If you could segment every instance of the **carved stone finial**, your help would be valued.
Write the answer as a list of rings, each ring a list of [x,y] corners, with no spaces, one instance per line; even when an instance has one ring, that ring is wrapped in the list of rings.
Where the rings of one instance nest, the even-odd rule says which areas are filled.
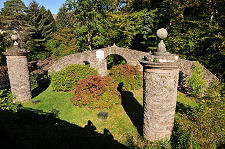
[[[162,39],[158,45],[158,47],[157,52],[162,53],[166,52],[166,47],[163,40]]]
[[[11,38],[12,39],[14,43],[13,46],[14,48],[18,48],[18,44],[17,39],[18,41],[18,36],[16,35],[12,35]]]
[[[117,47],[115,43],[114,43],[112,47]]]
[[[16,41],[15,40],[13,46],[18,46],[18,42]]]
[[[167,30],[163,28],[159,29],[158,29],[156,33],[157,35],[161,40],[159,44],[158,45],[157,52],[154,54],[159,55],[166,55],[170,53],[166,52],[166,47],[164,43],[163,39],[167,38],[168,34]]]
[[[15,41],[18,39],[18,36],[16,35],[12,35],[11,38],[14,42]]]
[[[168,33],[166,29],[162,28],[158,29],[156,33],[157,35],[160,39],[164,39],[167,38]]]

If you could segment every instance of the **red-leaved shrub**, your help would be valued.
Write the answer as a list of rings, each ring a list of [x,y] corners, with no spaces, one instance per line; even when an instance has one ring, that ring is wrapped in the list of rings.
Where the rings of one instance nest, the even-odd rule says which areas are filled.
[[[116,104],[120,103],[120,94],[117,90],[117,85],[113,80],[112,78],[108,77],[102,77],[95,75],[91,75],[84,79],[82,79],[79,81],[77,86],[75,86],[75,94],[73,98],[71,100],[73,104],[73,105],[80,106],[87,106],[91,108],[109,108]]]

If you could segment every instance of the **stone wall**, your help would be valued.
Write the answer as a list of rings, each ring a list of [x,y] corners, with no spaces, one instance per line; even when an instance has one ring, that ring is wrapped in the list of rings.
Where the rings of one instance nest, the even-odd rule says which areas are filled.
[[[187,87],[185,82],[186,80],[186,78],[191,77],[191,73],[192,69],[191,70],[192,64],[193,66],[196,61],[192,61],[186,60],[181,59],[180,62],[179,70],[180,68],[179,76],[178,89],[184,92],[188,91],[187,90]],[[207,86],[212,82],[214,78],[215,78],[217,77],[213,74],[207,69],[203,66],[204,68],[204,72],[203,79],[207,81]]]

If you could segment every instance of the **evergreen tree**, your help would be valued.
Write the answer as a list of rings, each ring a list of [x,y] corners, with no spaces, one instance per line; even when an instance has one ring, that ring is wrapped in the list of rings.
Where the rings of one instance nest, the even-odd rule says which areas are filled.
[[[24,3],[20,0],[6,0],[8,1],[4,2],[4,8],[1,9],[1,14],[4,18],[4,19],[7,23],[8,24],[8,28],[18,30],[16,31],[21,31],[21,26],[23,26],[25,19],[25,12],[27,8],[26,7]]]
[[[27,15],[27,23],[25,28],[24,38],[25,36],[25,47],[30,51],[29,56],[30,59],[44,58],[47,56],[49,56],[48,51],[46,51],[46,49],[45,45],[47,41],[47,40],[51,39],[51,34],[54,32],[55,28],[55,24],[54,19],[49,9],[47,12],[44,6],[41,6],[41,7],[34,1],[32,2],[31,2],[28,8]]]
[[[197,60],[204,64],[209,70],[215,74],[218,74],[225,77],[224,69],[225,69],[224,53],[225,43],[225,32],[223,25],[224,19],[223,15],[225,6],[224,0],[214,0],[216,1],[204,0],[205,1],[197,0],[196,1],[186,0],[181,2],[178,0],[173,0],[171,1],[167,0],[169,7],[168,11],[171,16],[170,21],[167,25],[168,30],[170,35],[166,43],[169,51],[178,54],[183,58],[191,60]],[[218,61],[217,65],[214,64]]]
[[[73,23],[74,16],[75,17],[73,12],[68,12],[68,11],[65,4],[62,4],[64,5],[60,8],[56,18],[56,26],[58,30],[62,29],[66,27],[67,28],[72,28],[73,26],[74,21]]]
[[[73,32],[73,28],[68,28],[64,27],[66,28],[61,29],[57,32],[53,33],[53,38],[52,40],[48,40],[47,45],[48,50],[52,52],[52,56],[55,57],[59,57],[57,58],[67,55],[72,54],[77,52],[76,45],[76,40],[75,36]]]

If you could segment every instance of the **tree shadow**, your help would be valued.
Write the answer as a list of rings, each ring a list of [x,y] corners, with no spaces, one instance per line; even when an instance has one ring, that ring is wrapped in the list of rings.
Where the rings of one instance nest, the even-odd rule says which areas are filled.
[[[36,97],[37,96],[48,88],[51,83],[50,79],[48,78],[43,78],[37,81],[38,85],[38,87],[32,90],[32,98]]]
[[[126,113],[129,117],[133,124],[137,129],[138,132],[141,136],[143,133],[143,107],[137,100],[134,96],[132,92],[127,91],[123,91],[122,89],[123,83],[119,83],[118,87],[118,91],[121,93],[122,105]]]
[[[177,102],[176,105],[176,112],[181,114],[190,115],[192,113],[193,109],[192,107],[188,105],[184,105],[183,103],[179,102]]]
[[[115,149],[129,148],[124,145],[116,141],[111,134],[106,128],[103,135],[95,131],[96,129],[93,123],[89,120],[86,126],[83,128],[74,124],[72,124],[57,118],[57,111],[53,113],[44,113],[46,112],[26,108],[22,108],[15,113],[6,111],[0,111],[0,132],[2,137],[4,138],[0,139],[1,149],[7,149],[11,148],[16,149],[47,149],[51,148],[58,149],[99,149],[104,148]]]

